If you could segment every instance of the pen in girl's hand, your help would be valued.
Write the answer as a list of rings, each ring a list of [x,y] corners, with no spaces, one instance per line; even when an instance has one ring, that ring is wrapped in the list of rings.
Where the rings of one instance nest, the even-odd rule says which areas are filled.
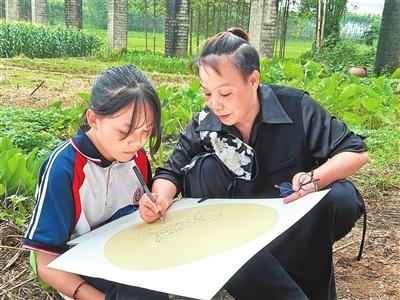
[[[156,204],[156,200],[148,188],[145,182],[144,183],[144,179],[137,166],[135,165],[134,164],[133,169],[145,192],[151,201],[155,204]],[[163,223],[165,223],[164,220],[163,216],[160,210],[158,210],[158,214]]]

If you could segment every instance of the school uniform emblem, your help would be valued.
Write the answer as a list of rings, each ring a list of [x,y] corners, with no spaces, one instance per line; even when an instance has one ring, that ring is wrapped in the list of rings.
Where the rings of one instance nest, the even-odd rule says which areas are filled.
[[[139,201],[143,193],[141,189],[139,188],[137,188],[134,193],[133,196],[133,205],[139,205]]]

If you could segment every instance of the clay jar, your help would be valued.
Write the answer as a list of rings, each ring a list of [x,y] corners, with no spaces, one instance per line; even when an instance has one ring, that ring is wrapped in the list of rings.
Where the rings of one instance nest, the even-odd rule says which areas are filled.
[[[368,76],[367,75],[367,68],[362,66],[353,66],[349,69],[349,73],[355,76],[362,77]]]

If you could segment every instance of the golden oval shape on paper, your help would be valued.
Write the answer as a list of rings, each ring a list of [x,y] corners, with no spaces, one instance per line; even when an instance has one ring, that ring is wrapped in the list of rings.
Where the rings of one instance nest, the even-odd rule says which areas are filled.
[[[267,231],[277,222],[278,214],[274,209],[263,205],[255,204],[240,204],[228,203],[226,204],[215,204],[183,209],[173,212],[168,212],[165,217],[165,224],[160,221],[152,224],[141,222],[115,233],[106,243],[104,249],[105,257],[114,265],[124,269],[135,270],[150,270],[167,268],[199,260],[217,254],[255,239]]]

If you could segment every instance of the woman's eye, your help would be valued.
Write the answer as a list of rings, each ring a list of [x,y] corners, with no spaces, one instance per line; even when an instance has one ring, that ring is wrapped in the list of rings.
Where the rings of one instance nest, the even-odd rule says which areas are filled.
[[[231,95],[231,93],[226,93],[228,94],[219,94],[223,97],[227,97]]]

